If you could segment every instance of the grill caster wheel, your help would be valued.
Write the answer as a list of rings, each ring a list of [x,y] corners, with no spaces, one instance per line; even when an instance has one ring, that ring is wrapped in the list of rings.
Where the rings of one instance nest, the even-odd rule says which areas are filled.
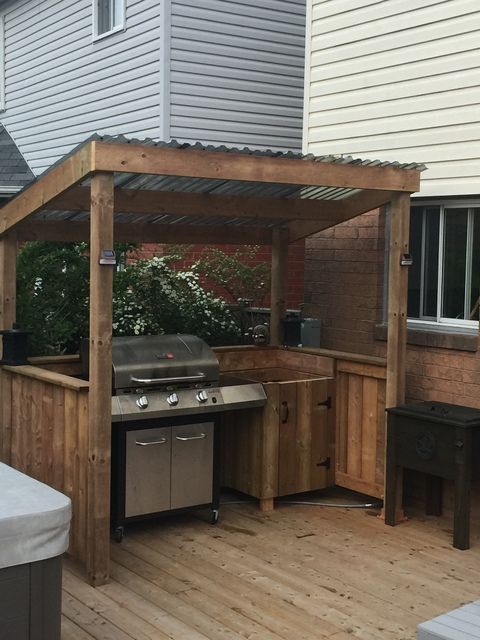
[[[114,529],[113,535],[115,542],[120,543],[121,543],[124,537],[124,535],[125,531],[123,526],[119,526]]]
[[[211,520],[211,524],[214,525],[218,523],[219,517],[219,509],[212,509]]]

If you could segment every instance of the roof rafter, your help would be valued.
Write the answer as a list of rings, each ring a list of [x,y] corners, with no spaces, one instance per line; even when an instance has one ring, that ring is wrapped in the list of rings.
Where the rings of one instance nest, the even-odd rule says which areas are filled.
[[[137,223],[114,223],[114,242],[154,243],[197,244],[271,244],[272,236],[272,227],[242,227],[201,225]],[[89,221],[40,221],[34,220],[21,223],[17,226],[17,237],[19,241],[44,240],[66,242],[88,242],[90,225]]]
[[[290,242],[302,239],[342,223],[357,216],[375,209],[386,204],[392,199],[394,192],[369,190],[358,193],[342,201],[342,206],[339,210],[336,215],[332,215],[329,220],[307,221],[309,222],[299,221],[290,222],[289,226],[290,230]]]
[[[354,196],[339,200],[329,200],[298,198],[256,197],[236,195],[218,195],[209,193],[124,189],[116,189],[114,197],[114,212],[144,215],[176,215],[183,216],[243,218],[274,220],[293,220],[328,221],[333,217],[341,215],[345,207]],[[90,190],[85,187],[75,187],[53,200],[49,206],[53,210],[88,212],[90,207]],[[391,193],[387,191],[387,201]]]

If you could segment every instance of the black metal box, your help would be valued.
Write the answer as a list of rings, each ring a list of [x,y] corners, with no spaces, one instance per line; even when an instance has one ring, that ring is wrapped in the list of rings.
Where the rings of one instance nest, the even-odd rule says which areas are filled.
[[[469,532],[470,486],[474,451],[478,451],[478,444],[480,429],[480,410],[468,407],[438,402],[421,402],[387,409],[388,417],[386,471],[385,522],[394,526],[397,495],[397,468],[406,468],[420,471],[440,479],[453,480],[455,485],[454,539],[454,546],[461,549],[469,549]],[[441,495],[441,485],[437,484],[437,492]]]

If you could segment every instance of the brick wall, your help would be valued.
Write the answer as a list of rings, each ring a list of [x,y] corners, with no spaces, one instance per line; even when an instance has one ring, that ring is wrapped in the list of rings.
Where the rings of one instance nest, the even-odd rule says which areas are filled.
[[[374,339],[374,328],[383,318],[384,255],[385,215],[376,210],[320,234],[306,241],[306,268],[305,281],[306,313],[318,316],[322,321],[322,347],[373,355],[386,356],[386,342]],[[477,352],[470,352],[449,348],[437,348],[407,345],[407,369],[406,392],[408,401],[438,400],[480,408],[480,357]]]
[[[300,241],[293,244],[289,247],[288,264],[287,289],[287,304],[288,308],[298,309],[304,300],[305,247],[305,241]],[[163,246],[156,244],[144,244],[138,252],[139,258],[149,258],[163,253]],[[205,245],[190,245],[183,261],[178,266],[186,266],[198,259]],[[260,262],[267,262],[270,266],[271,260],[271,246],[260,246],[252,264],[257,264]],[[217,246],[227,253],[232,253],[236,251],[238,247],[234,245]],[[268,297],[266,304],[269,304]]]
[[[384,237],[384,215],[376,211],[363,215],[306,240],[305,293],[305,314],[320,318],[322,322],[322,346],[326,348],[375,355],[385,355],[385,344],[373,342],[373,329],[382,317]]]

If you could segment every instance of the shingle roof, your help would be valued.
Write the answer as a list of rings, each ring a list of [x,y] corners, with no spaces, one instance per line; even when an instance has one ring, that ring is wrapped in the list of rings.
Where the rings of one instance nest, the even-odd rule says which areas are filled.
[[[28,166],[17,146],[4,127],[0,123],[0,195],[4,187],[9,192],[14,189],[24,187],[36,178]]]

